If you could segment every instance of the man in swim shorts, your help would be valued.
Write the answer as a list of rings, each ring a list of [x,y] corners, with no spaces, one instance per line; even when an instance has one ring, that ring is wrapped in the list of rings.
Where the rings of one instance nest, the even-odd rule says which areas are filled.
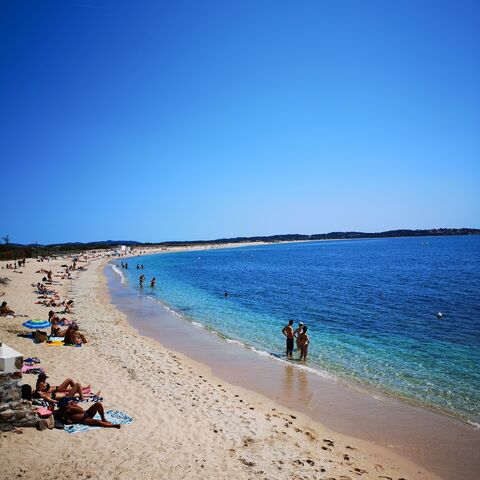
[[[288,358],[292,358],[293,354],[294,344],[294,337],[293,320],[289,320],[289,321],[288,325],[283,328],[282,331],[286,338],[286,355]]]

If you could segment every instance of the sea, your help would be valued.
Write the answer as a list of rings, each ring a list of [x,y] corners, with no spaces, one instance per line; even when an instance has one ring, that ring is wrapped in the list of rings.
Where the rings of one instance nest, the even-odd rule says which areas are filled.
[[[480,427],[480,236],[386,238],[273,244],[169,253],[128,258],[128,270],[121,268],[122,259],[115,260],[110,264],[122,277],[133,295],[144,295],[159,303],[158,308],[170,308],[195,325],[209,330],[226,341],[239,344],[238,348],[249,348],[262,355],[285,361],[285,340],[281,331],[290,319],[307,325],[310,342],[307,365],[312,372],[356,385],[370,392],[381,392],[457,418]],[[138,284],[141,273],[147,278],[142,289]],[[155,288],[149,287],[152,276],[156,278]],[[292,365],[305,366],[293,359]],[[140,271],[137,264],[145,266]]]

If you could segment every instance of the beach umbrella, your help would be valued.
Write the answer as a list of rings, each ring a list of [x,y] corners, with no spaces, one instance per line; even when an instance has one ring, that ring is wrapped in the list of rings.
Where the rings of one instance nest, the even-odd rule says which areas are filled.
[[[23,323],[23,327],[24,326],[31,329],[38,329],[47,328],[51,327],[51,323],[47,321],[38,319],[31,319]]]

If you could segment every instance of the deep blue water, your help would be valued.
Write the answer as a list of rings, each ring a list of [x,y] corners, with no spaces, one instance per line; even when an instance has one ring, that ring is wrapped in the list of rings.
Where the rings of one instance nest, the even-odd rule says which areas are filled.
[[[154,255],[129,259],[129,270],[123,270],[133,288],[138,291],[138,277],[142,272],[148,279],[142,293],[157,297],[184,316],[202,324],[226,337],[266,352],[283,352],[285,342],[280,330],[290,318],[308,325],[311,342],[308,366],[377,389],[476,423],[480,421],[480,236],[459,237],[400,238],[287,244]],[[152,275],[156,277],[158,286],[153,290],[147,286]],[[145,270],[135,270],[136,263],[144,263]],[[442,312],[444,319],[437,319],[436,312]]]

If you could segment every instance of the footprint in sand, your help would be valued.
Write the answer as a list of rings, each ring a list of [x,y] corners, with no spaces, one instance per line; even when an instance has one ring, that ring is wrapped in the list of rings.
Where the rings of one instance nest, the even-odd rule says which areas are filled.
[[[359,467],[355,467],[354,469],[357,474],[360,475],[367,473],[369,473],[366,470],[358,468]]]

